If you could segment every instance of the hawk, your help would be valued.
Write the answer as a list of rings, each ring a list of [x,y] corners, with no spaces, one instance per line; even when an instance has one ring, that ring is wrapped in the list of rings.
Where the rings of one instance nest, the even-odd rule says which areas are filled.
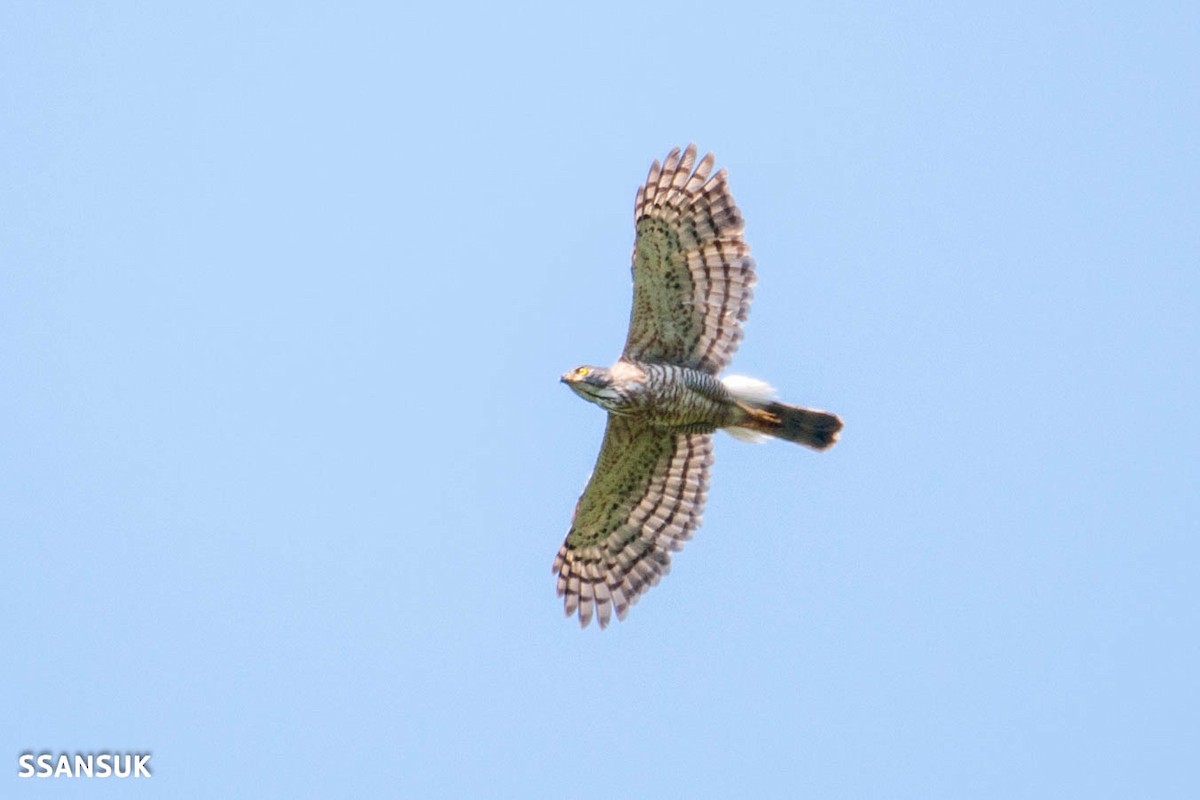
[[[635,202],[636,238],[632,256],[633,304],[627,339],[621,356],[612,367],[580,366],[560,378],[579,396],[608,410],[607,428],[594,470],[577,504],[569,532],[553,566],[567,617],[576,614],[585,628],[595,616],[603,629],[614,613],[623,620],[632,604],[670,569],[670,552],[680,550],[701,522],[713,458],[712,433],[721,428],[741,439],[761,440],[772,436],[823,451],[835,442],[843,423],[837,415],[777,402],[769,384],[741,376],[717,377],[731,358],[741,338],[755,283],[754,261],[742,236],[744,222],[728,188],[725,168],[713,174],[714,156],[710,152],[696,164],[696,146],[672,150],[661,165],[655,160]]]

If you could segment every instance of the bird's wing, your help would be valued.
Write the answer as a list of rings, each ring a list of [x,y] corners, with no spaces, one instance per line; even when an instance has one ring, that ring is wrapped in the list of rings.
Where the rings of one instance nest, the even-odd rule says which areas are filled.
[[[682,155],[677,147],[669,153],[662,165],[654,161],[644,185],[638,189],[635,206],[636,238],[632,261],[634,292],[630,326],[623,356],[631,360],[674,363],[717,374],[731,358],[741,338],[741,324],[747,317],[755,279],[754,262],[742,237],[744,222],[730,193],[724,168],[710,177],[715,157],[710,152],[695,166],[696,145],[689,145]]]
[[[680,550],[701,521],[713,452],[710,433],[681,433],[655,428],[631,418],[610,414],[603,444],[592,475],[576,507],[570,530],[554,562],[558,595],[563,596],[566,615],[578,614],[581,625],[586,626],[595,614],[602,629],[609,623],[613,609],[621,619],[639,596],[669,571],[671,550]]]

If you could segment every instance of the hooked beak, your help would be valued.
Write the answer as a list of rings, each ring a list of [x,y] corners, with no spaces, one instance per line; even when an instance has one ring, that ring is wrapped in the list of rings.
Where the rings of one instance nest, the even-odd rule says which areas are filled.
[[[568,372],[563,374],[560,378],[560,382],[567,384],[571,383],[575,380],[573,372]]]

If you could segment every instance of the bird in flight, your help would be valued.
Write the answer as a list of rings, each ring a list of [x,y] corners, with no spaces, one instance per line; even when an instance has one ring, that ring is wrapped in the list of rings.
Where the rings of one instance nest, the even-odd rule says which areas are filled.
[[[713,174],[714,156],[710,152],[696,164],[696,146],[672,150],[661,165],[655,160],[635,202],[636,238],[632,256],[633,304],[627,339],[621,357],[610,367],[580,366],[560,378],[577,394],[609,412],[606,431],[592,475],[576,506],[570,530],[554,562],[558,595],[563,597],[566,616],[576,614],[585,628],[595,616],[603,629],[614,613],[623,620],[632,604],[670,569],[670,552],[680,550],[701,522],[712,460],[712,434],[717,428],[751,441],[774,437],[824,451],[836,441],[843,422],[835,414],[777,402],[768,383],[741,376],[718,377],[736,350],[751,301],[755,265],[742,235],[744,222],[728,188],[725,168]]]

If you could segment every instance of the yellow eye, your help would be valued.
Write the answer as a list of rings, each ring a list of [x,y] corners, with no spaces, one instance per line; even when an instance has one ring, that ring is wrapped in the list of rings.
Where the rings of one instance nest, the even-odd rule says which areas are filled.
[[[590,373],[591,369],[585,366],[580,366],[582,367],[577,368],[576,373],[579,377],[585,377]]]

